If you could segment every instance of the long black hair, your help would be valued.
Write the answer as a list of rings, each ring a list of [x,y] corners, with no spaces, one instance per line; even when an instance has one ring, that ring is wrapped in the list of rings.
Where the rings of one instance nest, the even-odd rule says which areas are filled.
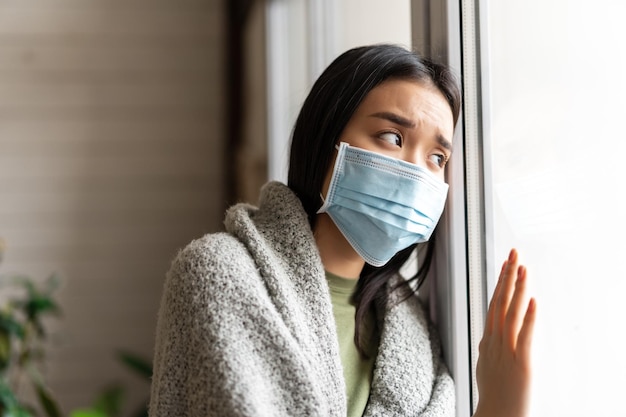
[[[288,178],[288,185],[300,199],[308,216],[311,227],[315,227],[316,213],[322,204],[320,193],[327,173],[333,160],[335,147],[346,125],[362,101],[371,90],[386,80],[395,79],[415,81],[438,89],[446,99],[452,111],[455,125],[460,112],[461,96],[459,84],[454,74],[446,67],[400,46],[387,44],[379,44],[351,49],[337,57],[318,78],[304,102],[293,129]],[[361,354],[366,356],[365,350],[368,340],[362,340],[364,320],[368,313],[384,305],[387,299],[386,285],[388,281],[408,259],[416,245],[412,245],[396,254],[387,264],[381,267],[375,267],[365,263],[352,298],[356,305],[356,321],[355,342]],[[423,283],[431,263],[434,245],[432,239],[428,244],[424,260],[413,277],[408,280],[407,284],[416,281],[415,290]]]

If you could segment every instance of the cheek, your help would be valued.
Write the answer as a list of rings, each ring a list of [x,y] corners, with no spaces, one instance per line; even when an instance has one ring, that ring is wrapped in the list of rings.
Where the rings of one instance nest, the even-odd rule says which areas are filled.
[[[338,145],[342,142],[345,142],[354,147],[371,150],[372,146],[372,139],[366,127],[366,125],[361,119],[356,116],[353,116],[344,129],[338,139],[336,144]]]

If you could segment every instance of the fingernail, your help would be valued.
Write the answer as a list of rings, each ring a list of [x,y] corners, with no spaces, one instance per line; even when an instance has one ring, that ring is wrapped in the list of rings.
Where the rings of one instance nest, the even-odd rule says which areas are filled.
[[[514,259],[516,251],[515,249],[511,249],[508,260],[512,262]]]

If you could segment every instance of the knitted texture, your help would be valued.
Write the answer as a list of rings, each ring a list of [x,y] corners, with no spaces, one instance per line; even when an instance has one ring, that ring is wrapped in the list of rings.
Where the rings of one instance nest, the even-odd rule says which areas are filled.
[[[225,222],[227,232],[207,235],[191,243],[177,255],[166,278],[158,319],[150,409],[151,417],[172,416],[346,416],[345,390],[330,296],[321,260],[305,213],[298,198],[282,183],[268,183],[262,190],[259,208],[241,203],[228,210]],[[391,302],[381,317],[382,331],[370,398],[364,416],[454,416],[454,386],[440,358],[438,343],[430,337],[428,321],[415,296],[401,303]]]

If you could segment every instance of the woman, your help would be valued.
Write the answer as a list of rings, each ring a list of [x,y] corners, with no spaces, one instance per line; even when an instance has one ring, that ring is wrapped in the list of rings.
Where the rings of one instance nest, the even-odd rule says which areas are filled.
[[[454,385],[442,360],[438,341],[414,292],[425,277],[432,254],[431,248],[415,277],[406,280],[397,273],[417,245],[426,245],[443,209],[447,190],[443,170],[452,152],[451,139],[460,108],[460,89],[449,70],[394,45],[378,45],[353,49],[339,56],[317,80],[302,108],[293,131],[288,186],[271,182],[263,188],[258,207],[240,204],[227,211],[225,232],[197,239],[178,254],[167,277],[158,324],[150,412],[154,416],[454,416]],[[526,273],[513,250],[505,263],[489,310],[478,369],[480,400],[475,416],[526,416],[530,380],[529,351],[535,314],[534,301],[523,311]]]

